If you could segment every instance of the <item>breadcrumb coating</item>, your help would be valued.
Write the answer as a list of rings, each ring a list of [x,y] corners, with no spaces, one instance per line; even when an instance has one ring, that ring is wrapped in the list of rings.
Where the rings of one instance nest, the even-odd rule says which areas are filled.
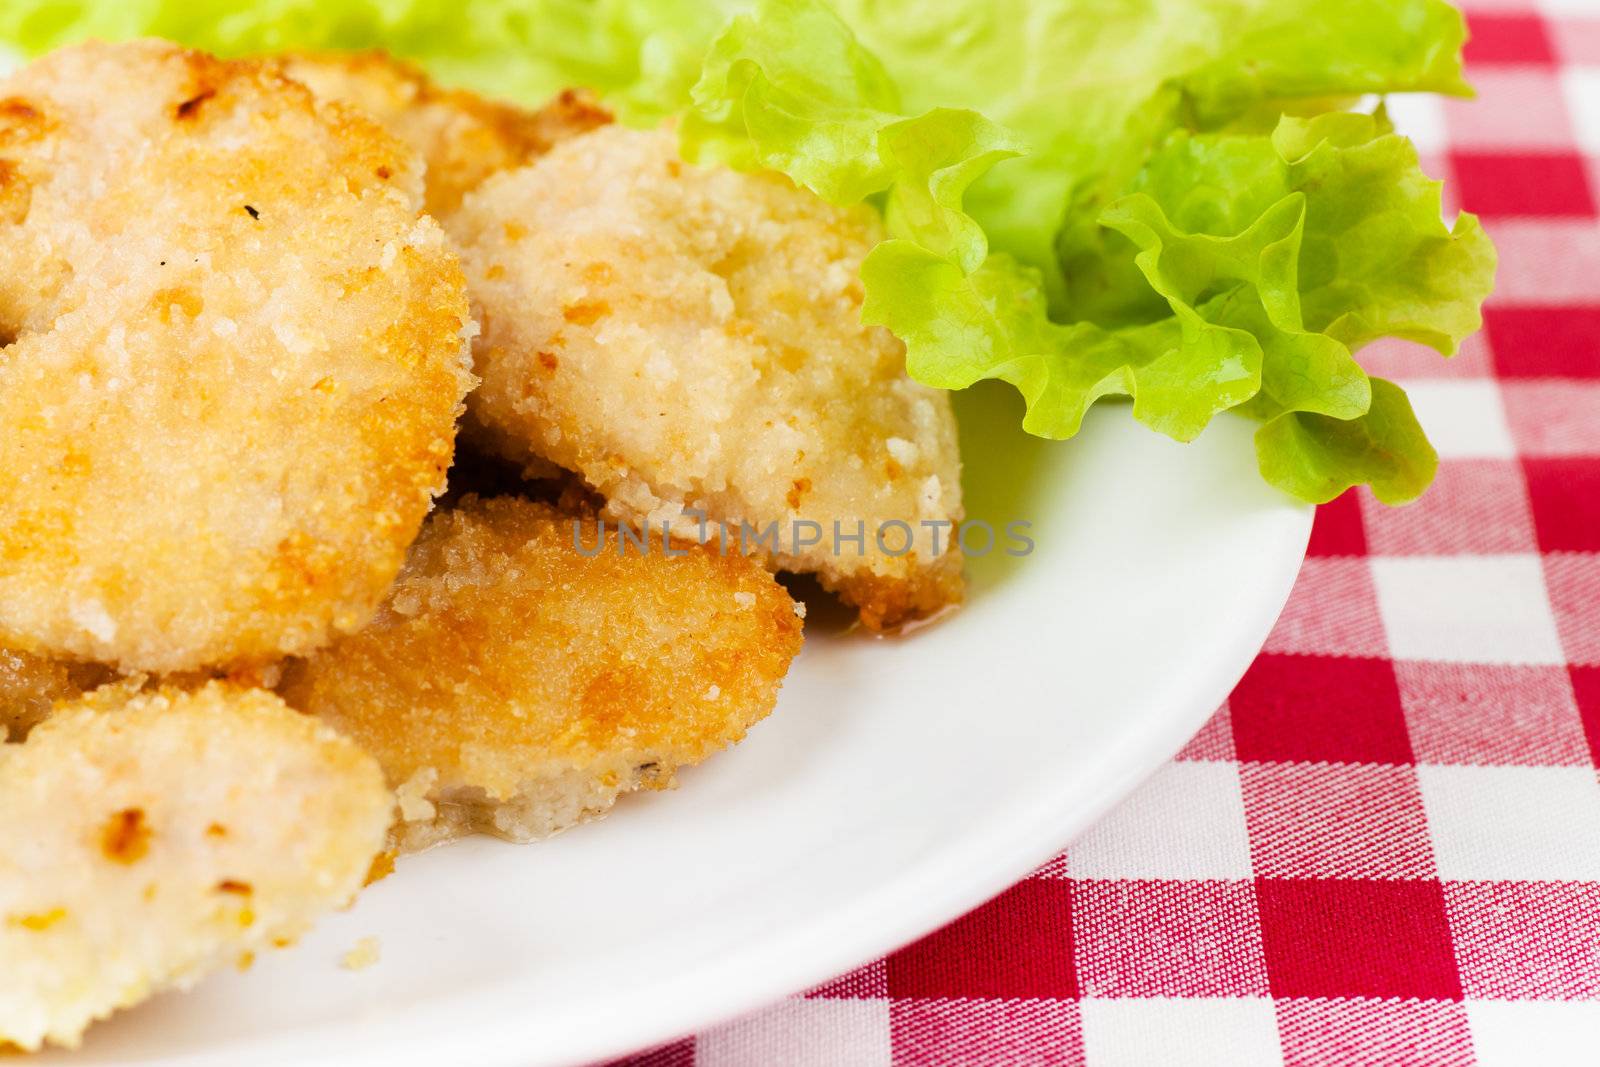
[[[445,223],[461,250],[482,332],[473,345],[481,386],[468,403],[491,446],[519,463],[548,459],[579,473],[607,499],[609,513],[631,521],[693,525],[683,509],[698,509],[735,532],[743,521],[757,532],[776,521],[782,544],[767,560],[780,569],[815,572],[875,629],[934,613],[961,598],[961,559],[947,526],[963,517],[955,421],[946,395],[906,376],[903,347],[887,330],[861,325],[860,262],[883,234],[875,212],[835,208],[779,176],[690,166],[679,161],[671,131],[642,132],[612,125],[564,142],[526,168],[489,178]],[[806,547],[798,519],[820,524],[822,543]],[[865,528],[865,547],[832,543],[835,522],[847,538]]]
[[[0,742],[21,740],[37,724],[47,718],[57,703],[75,699],[96,686],[110,680],[112,672],[98,665],[61,662],[0,646]]]
[[[466,90],[438,88],[421,69],[379,51],[349,53],[312,53],[282,57],[284,73],[310,87],[319,97],[341,101],[363,109],[418,152],[426,164],[426,210],[438,217],[456,209],[464,195],[493,173],[527,164],[562,140],[610,122],[612,116],[587,92],[568,90],[536,112],[485,98]]]
[[[225,62],[159,41],[85,45],[54,52],[0,83],[0,341],[0,458],[0,643],[157,672],[271,661],[359,628],[381,600],[451,464],[456,416],[471,379],[464,343],[470,320],[459,263],[434,220],[419,215],[422,174],[413,153],[363,115],[328,103],[259,62]]]
[[[186,988],[208,971],[301,935],[318,916],[353,899],[384,841],[393,803],[375,761],[321,723],[293,712],[269,692],[213,684],[191,693],[171,689],[140,693],[135,685],[106,686],[37,727],[23,744],[0,746],[0,807],[8,822],[0,853],[0,1038],[32,1050],[47,1042],[74,1047],[89,1024],[166,988]]]
[[[789,595],[751,560],[696,547],[682,556],[642,555],[631,545],[620,555],[617,529],[609,526],[602,552],[595,518],[574,519],[549,506],[517,498],[469,498],[429,519],[388,602],[369,627],[286,669],[280,692],[293,707],[321,717],[377,757],[400,799],[395,844],[410,852],[475,830],[521,841],[542,837],[604,812],[626,790],[670,786],[675,771],[740,740],[774,705],[782,679],[801,644],[801,624]],[[584,550],[575,548],[575,521]]]

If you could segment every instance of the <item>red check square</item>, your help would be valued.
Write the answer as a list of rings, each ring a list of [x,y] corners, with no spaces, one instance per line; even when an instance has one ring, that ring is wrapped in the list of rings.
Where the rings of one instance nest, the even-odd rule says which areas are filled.
[[[1474,13],[1468,19],[1469,38],[1462,54],[1468,64],[1500,64],[1504,63],[1543,64],[1554,62],[1554,54],[1545,30],[1544,20],[1536,15]]]
[[[1452,153],[1452,165],[1458,181],[1464,210],[1487,216],[1552,217],[1591,217],[1595,211],[1583,159],[1575,153],[1556,152],[1484,153]]]
[[[1253,869],[1259,876],[1274,878],[1422,878],[1436,876],[1421,794],[1412,766],[1339,765],[1294,763],[1245,763],[1240,769]]]
[[[1503,377],[1600,379],[1600,306],[1492,307],[1484,309],[1485,329],[1493,351],[1496,370]]]
[[[1287,603],[1263,647],[1269,653],[1369,656],[1387,656],[1388,648],[1369,562],[1366,558],[1311,558],[1304,561]]]
[[[1600,997],[1600,885],[1592,882],[1520,882],[1468,881],[1444,883],[1444,892],[1462,986],[1468,998],[1499,999],[1589,999]]]
[[[1600,456],[1592,457],[1530,459],[1523,461],[1540,549],[1548,552],[1600,552]]]
[[[1314,517],[1314,523],[1307,551],[1311,556],[1364,556],[1367,551],[1360,497],[1356,491],[1348,491],[1338,498],[1317,508]]]
[[[1023,1063],[1035,1067],[1083,1067],[1085,1059],[1080,1011],[1077,1001],[1053,1000],[988,1000],[976,1001],[905,999],[890,1002],[890,1022],[893,1062],[897,1064],[947,1064],[965,1067],[1010,1067]]]
[[[1258,657],[1229,698],[1235,746],[1240,760],[1375,763],[1407,764],[1413,759],[1392,662],[1388,659],[1264,654]]]
[[[1461,993],[1441,888],[1436,881],[1262,879],[1257,884],[1269,978],[1273,997],[1404,997],[1459,1000]]]
[[[1077,998],[1070,881],[1030,877],[967,915],[887,958],[887,986],[890,997]]]
[[[1534,527],[1522,470],[1514,460],[1462,459],[1442,461],[1434,483],[1421,499],[1403,508],[1387,507],[1368,497],[1362,500],[1368,542],[1374,555],[1496,554],[1536,551]]]
[[[1384,1067],[1472,1067],[1476,1062],[1466,1009],[1460,1002],[1415,999],[1363,1000],[1294,998],[1277,1001],[1276,1010],[1286,1067],[1345,1067],[1380,1064]]]
[[[1255,888],[1249,880],[1084,880],[1074,887],[1074,926],[1081,992],[1084,997],[1225,997],[1261,996],[1267,993],[1267,976],[1259,940]]]
[[[1566,669],[1559,666],[1400,661],[1394,665],[1410,737],[1419,762],[1434,764],[1568,766],[1588,763],[1588,752],[1578,708]]]

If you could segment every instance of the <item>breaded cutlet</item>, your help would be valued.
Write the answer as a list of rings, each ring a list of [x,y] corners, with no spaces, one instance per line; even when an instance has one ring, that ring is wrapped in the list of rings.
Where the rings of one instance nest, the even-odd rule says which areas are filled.
[[[264,63],[225,60],[151,40],[61,48],[0,80],[0,336],[7,341],[0,371],[0,644],[153,673],[266,664],[360,627],[384,596],[451,463],[457,417],[469,385],[469,310],[459,263],[435,220],[421,214],[421,165],[414,152],[360,112],[324,101]]]
[[[444,221],[462,253],[481,333],[474,340],[475,368],[483,382],[467,403],[484,441],[507,458],[538,468],[548,460],[578,473],[606,499],[608,514],[632,523],[695,525],[697,511],[777,569],[815,573],[875,630],[934,614],[961,599],[963,559],[951,541],[963,515],[956,425],[947,393],[916,383],[905,373],[903,345],[887,330],[861,323],[861,262],[885,232],[872,208],[836,208],[782,177],[681,162],[672,133],[609,126],[564,141],[526,167],[492,176]]]
[[[746,557],[722,556],[707,548],[620,554],[618,530],[608,527],[603,551],[595,519],[512,497],[468,498],[430,518],[384,608],[369,627],[286,669],[279,691],[291,706],[321,718],[377,757],[400,799],[396,846],[411,852],[474,831],[520,841],[540,838],[603,813],[626,791],[669,787],[676,771],[740,740],[773,707],[782,680],[802,641],[795,603],[769,573]]]
[[[297,53],[279,57],[284,72],[323,98],[340,101],[364,110],[419,153],[425,164],[425,207],[439,217],[457,208],[463,196],[495,172],[524,165],[562,140],[610,122],[612,117],[587,91],[567,90],[536,111],[489,99],[469,91],[438,87],[422,69],[380,51]]]
[[[105,686],[60,709],[19,744],[0,745],[0,808],[7,822],[0,848],[0,1039],[33,1050],[46,1043],[75,1046],[87,1025],[166,988],[187,988],[207,972],[296,938],[324,913],[350,902],[384,843],[393,803],[376,762],[325,725],[291,711],[272,693],[214,683],[192,692],[168,688],[147,693],[132,683]]]

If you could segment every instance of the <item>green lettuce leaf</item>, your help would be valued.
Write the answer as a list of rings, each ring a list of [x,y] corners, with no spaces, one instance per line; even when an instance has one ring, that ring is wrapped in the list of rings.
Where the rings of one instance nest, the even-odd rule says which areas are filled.
[[[778,170],[832,202],[881,205],[890,235],[865,261],[866,319],[886,325],[906,342],[911,375],[946,389],[993,377],[1012,382],[1027,400],[1024,428],[1046,437],[1070,437],[1098,398],[1130,395],[1135,418],[1179,440],[1190,440],[1224,410],[1259,419],[1258,462],[1265,478],[1302,499],[1323,500],[1353,484],[1371,484],[1381,500],[1401,503],[1425,489],[1436,460],[1398,388],[1368,380],[1352,354],[1378,336],[1410,337],[1447,354],[1473,329],[1492,280],[1494,252],[1470,215],[1445,229],[1437,191],[1383,117],[1343,111],[1363,95],[1418,90],[1466,95],[1459,59],[1464,23],[1443,0],[838,0],[588,0],[266,0],[243,12],[212,0],[12,0],[0,14],[0,36],[32,52],[80,37],[155,33],[229,54],[293,47],[383,47],[421,61],[443,79],[532,103],[571,82],[599,88],[629,121],[648,124],[677,115],[686,158]]]
[[[1369,484],[1378,500],[1394,506],[1414,500],[1432,480],[1439,464],[1437,454],[1422,432],[1404,391],[1385,379],[1371,379],[1372,400],[1368,411],[1356,419],[1340,420],[1312,413],[1292,412],[1269,418],[1256,435],[1258,462],[1265,479],[1295,496],[1314,503],[1330,501],[1354,485]]]
[[[707,45],[742,4],[734,0],[255,0],[247,5],[231,0],[9,0],[0,6],[0,39],[29,55],[89,37],[113,40],[155,35],[228,56],[294,49],[352,50],[378,47],[424,64],[440,80],[535,105],[566,86],[583,85],[602,91],[628,120],[650,124],[682,110],[700,73]]]
[[[832,201],[856,201],[886,189],[890,237],[865,263],[866,319],[887,325],[907,342],[909,372],[926,383],[957,389],[989,376],[1013,382],[1028,400],[1025,428],[1051,437],[1075,434],[1087,407],[1105,395],[1131,394],[1136,418],[1180,440],[1192,440],[1218,412],[1234,409],[1265,419],[1257,459],[1269,481],[1306,500],[1378,479],[1382,498],[1399,503],[1425,490],[1435,465],[1407,405],[1386,403],[1382,419],[1367,419],[1375,394],[1351,351],[1381,335],[1419,339],[1447,355],[1474,329],[1493,276],[1493,250],[1470,215],[1445,230],[1437,186],[1423,176],[1412,148],[1378,116],[1332,112],[1305,119],[1281,113],[1291,106],[1315,112],[1329,96],[1421,89],[1460,92],[1460,17],[1443,3],[1191,3],[1158,19],[1151,5],[1026,4],[1009,13],[951,4],[958,21],[932,28],[896,4],[844,2],[845,20],[805,0],[774,0],[739,18],[714,43],[683,134],[688,156],[780,170]],[[1091,34],[1084,64],[1059,62],[1062,39]],[[1317,478],[1307,476],[1305,457],[1315,455]],[[1300,464],[1277,454],[1294,444]]]
[[[1151,156],[1124,196],[1101,213],[1100,224],[1124,238],[1138,270],[1184,328],[1183,344],[1162,359],[1184,359],[1197,382],[1216,351],[1229,350],[1260,369],[1259,390],[1241,410],[1270,421],[1257,436],[1258,460],[1267,479],[1302,498],[1326,499],[1329,487],[1371,482],[1381,498],[1398,503],[1418,496],[1430,481],[1436,461],[1407,404],[1392,399],[1367,418],[1378,401],[1352,351],[1377,337],[1394,336],[1421,342],[1447,356],[1481,324],[1479,306],[1492,285],[1495,253],[1474,216],[1463,214],[1450,230],[1442,222],[1439,185],[1422,176],[1412,144],[1393,133],[1383,115],[1329,113],[1307,120],[1284,117],[1271,136],[1175,133]],[[1182,440],[1194,436],[1216,412],[1238,405],[1202,387],[1168,399],[1151,425]],[[1304,471],[1309,442],[1320,445],[1316,479]],[[1374,450],[1371,457],[1358,456],[1358,441]],[[1296,419],[1288,435],[1287,415],[1318,416]]]
[[[1185,122],[1213,129],[1262,105],[1400,91],[1467,93],[1458,61],[1465,30],[1459,15],[1442,0],[1115,0],[934,0],[838,0],[837,8],[860,39],[894,74],[910,114],[936,106],[973,108],[1020,135],[1033,149],[1027,158],[994,170],[968,195],[968,208],[990,236],[992,250],[1007,252],[1042,270],[1055,292],[1053,239],[1061,222],[1079,220],[1091,229],[1096,215],[1166,132]]]

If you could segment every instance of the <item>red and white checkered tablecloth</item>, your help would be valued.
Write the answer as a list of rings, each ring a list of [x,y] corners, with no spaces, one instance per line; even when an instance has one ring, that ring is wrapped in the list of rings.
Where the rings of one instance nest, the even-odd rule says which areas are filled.
[[[1398,343],[1363,353],[1370,370],[1403,381],[1442,458],[1437,484],[1419,505],[1393,511],[1352,493],[1321,509],[1299,583],[1264,651],[1212,722],[1130,799],[1039,872],[945,929],[802,997],[628,1061],[634,1067],[851,1067],[880,1064],[1295,1067],[1600,1065],[1600,222],[1600,0],[1470,4],[1472,102],[1401,98],[1391,109],[1457,205],[1479,213],[1500,250],[1501,270],[1484,328],[1453,361]]]

